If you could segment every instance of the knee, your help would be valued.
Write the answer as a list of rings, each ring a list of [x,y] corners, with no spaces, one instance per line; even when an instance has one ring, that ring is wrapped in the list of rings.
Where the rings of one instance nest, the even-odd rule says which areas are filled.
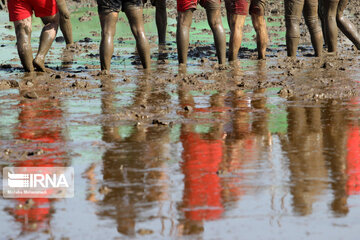
[[[305,20],[306,23],[309,28],[309,31],[313,33],[319,32],[322,31],[322,30],[319,23],[317,16],[308,16],[310,17],[306,17]]]
[[[142,40],[146,39],[145,32],[143,28],[138,27],[134,27],[133,30],[133,34],[136,40]]]
[[[178,17],[177,25],[177,29],[182,30],[189,30],[191,25],[191,20],[188,19],[184,16],[180,16],[182,17]]]
[[[56,15],[50,18],[46,19],[46,24],[45,22],[44,29],[45,27],[48,28],[55,28],[53,29],[57,30],[59,23],[59,18],[60,20],[59,14],[56,14]]]
[[[258,33],[265,30],[266,28],[266,24],[265,20],[263,16],[256,16],[252,15],[252,19],[254,30],[255,28],[256,33]]]
[[[214,17],[210,19],[209,20],[208,22],[211,29],[223,29],[222,22],[221,23],[221,18],[219,17]]]
[[[300,33],[299,27],[300,21],[301,20],[297,17],[293,16],[287,16],[286,19],[286,33],[287,37],[291,37],[296,38],[294,37],[299,37]]]
[[[111,32],[109,29],[104,29],[106,30],[102,30],[101,33],[101,39],[104,41],[113,41],[114,35],[115,35],[112,30]]]
[[[26,23],[19,23],[19,25],[18,23],[16,27],[15,30],[16,28],[16,33],[19,34],[24,34],[29,35],[30,33],[31,35],[32,29],[31,25],[30,25]]]
[[[344,20],[344,16],[341,14],[337,14],[336,17],[336,21],[338,24],[343,22]]]

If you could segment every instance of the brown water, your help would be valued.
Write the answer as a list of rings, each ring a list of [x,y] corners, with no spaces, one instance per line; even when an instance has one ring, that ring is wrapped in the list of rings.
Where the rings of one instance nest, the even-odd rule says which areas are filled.
[[[49,75],[38,74],[33,82],[38,99],[29,99],[17,88],[0,91],[0,166],[72,166],[75,170],[75,198],[50,200],[44,199],[0,199],[0,239],[125,239],[129,238],[162,239],[358,239],[360,232],[360,97],[355,97],[307,101],[295,98],[285,99],[278,96],[279,87],[243,89],[230,80],[230,76],[239,75],[241,79],[254,79],[258,81],[270,81],[278,79],[278,72],[269,69],[278,64],[272,57],[266,62],[242,59],[240,71],[227,70],[215,78],[198,75],[197,79],[204,85],[191,84],[192,78],[181,78],[175,62],[169,54],[170,63],[166,64],[153,64],[153,75],[144,74],[137,66],[119,64],[118,59],[114,59],[115,78],[94,77],[90,71],[79,68],[82,64],[80,57],[67,71],[78,74],[76,78],[49,79]],[[193,59],[187,73],[212,73],[211,63],[202,65]],[[1,71],[2,79],[14,79],[25,85],[29,79],[22,73]],[[346,76],[357,80],[359,56],[355,55],[354,65]],[[75,79],[98,87],[88,88],[72,88]],[[61,60],[53,57],[51,65],[61,65]],[[312,58],[300,57],[304,62],[312,64]],[[344,75],[334,75],[335,81],[343,79]],[[55,51],[61,49],[61,44],[55,44]],[[305,74],[300,74],[299,81],[303,80]]]

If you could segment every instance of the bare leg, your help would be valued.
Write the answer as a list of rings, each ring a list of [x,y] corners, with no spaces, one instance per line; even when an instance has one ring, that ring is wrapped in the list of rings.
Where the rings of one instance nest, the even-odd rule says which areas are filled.
[[[311,37],[312,44],[314,48],[315,52],[315,56],[320,56],[322,55],[323,45],[323,36],[321,27],[318,16],[318,0],[305,0],[304,9],[303,11],[306,24],[308,27]]]
[[[326,48],[328,45],[328,43],[326,31],[326,11],[324,5],[324,1],[326,0],[319,0],[319,7],[318,11],[319,17],[321,21],[321,24],[323,35],[324,40]]]
[[[210,2],[205,7],[207,15],[209,25],[212,30],[214,36],[214,40],[217,54],[219,64],[224,64],[226,61],[226,41],[225,32],[222,24],[221,15],[220,2],[216,3],[215,7],[214,5],[215,3]]]
[[[146,37],[144,29],[143,15],[143,11],[141,7],[134,6],[130,6],[125,9],[125,13],[128,19],[130,26],[132,32],[135,38],[136,42],[137,49],[144,69],[146,69],[150,68],[150,50],[148,40]]]
[[[114,48],[113,40],[116,30],[116,25],[118,18],[118,13],[116,12],[113,12],[109,13],[99,13],[99,16],[101,25],[102,33],[101,31],[100,53],[100,57],[101,69],[103,73],[108,74],[109,74],[110,70],[111,60],[113,54]]]
[[[286,36],[287,52],[288,56],[292,57],[296,57],[296,54],[299,42],[300,34],[299,23],[300,25],[300,20],[304,4],[304,0],[300,1],[296,0],[285,0],[285,9],[286,31]]]
[[[61,32],[62,32],[66,42],[67,46],[73,44],[73,40],[72,27],[70,19],[70,13],[67,7],[65,0],[57,0],[57,4],[59,11],[60,19],[59,24],[60,22],[60,26]]]
[[[343,12],[348,4],[348,0],[340,0],[340,2],[338,6],[336,20],[337,20],[337,24],[340,29],[354,44],[359,51],[360,49],[360,35],[356,28],[348,19],[343,16]]]
[[[256,37],[258,54],[258,58],[261,59],[265,59],[266,57],[266,50],[268,43],[268,35],[265,18],[264,17],[263,15],[259,15],[253,14],[251,15],[252,19],[252,23],[255,29],[256,33]]]
[[[33,58],[31,44],[31,36],[32,28],[31,24],[32,20],[30,15],[28,18],[14,22],[15,30],[17,41],[17,48],[20,59],[25,71],[30,72],[34,71],[33,62]]]
[[[156,17],[156,22],[158,34],[159,45],[164,45],[166,42],[166,37],[167,21],[166,2],[166,0],[156,0]]]
[[[187,59],[189,43],[189,32],[192,20],[193,13],[193,9],[190,9],[184,12],[178,12],[177,28],[176,37],[178,53],[178,58],[179,64],[185,64],[187,63]]]
[[[244,15],[232,14],[228,14],[228,22],[231,33],[230,32],[229,49],[229,61],[233,61],[237,60],[239,50],[241,46],[242,39],[243,33],[243,27],[245,22],[246,16]]]
[[[328,51],[331,52],[335,52],[337,51],[337,47],[338,29],[336,22],[337,8],[338,8],[339,0],[326,0],[328,1],[324,1],[324,5],[326,13],[325,20],[326,32],[327,36],[326,38],[328,42]]]
[[[35,68],[39,71],[44,71],[46,70],[44,65],[45,57],[49,50],[56,36],[58,28],[59,20],[59,16],[60,15],[56,14],[52,16],[42,17],[42,21],[45,25],[42,30],[40,37],[40,43],[38,51],[36,56],[33,62]]]

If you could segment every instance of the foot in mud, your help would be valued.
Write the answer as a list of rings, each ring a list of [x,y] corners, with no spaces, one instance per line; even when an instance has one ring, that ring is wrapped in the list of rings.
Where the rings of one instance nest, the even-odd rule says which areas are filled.
[[[64,48],[68,49],[71,49],[75,44],[74,43],[70,43],[65,45],[67,46]]]
[[[99,76],[110,76],[111,75],[109,70],[102,70],[96,75]]]
[[[181,63],[178,65],[178,69],[179,75],[186,75],[187,71],[187,65],[183,63]]]
[[[225,70],[229,68],[224,64],[219,64],[218,66],[218,70]]]
[[[239,60],[232,60],[234,61],[229,61],[229,66],[232,68],[240,67],[240,65],[241,65]]]
[[[258,59],[259,60],[266,60],[266,56],[264,55],[265,56],[260,56],[259,54]]]
[[[39,59],[41,58],[37,57],[33,60],[33,65],[36,71],[42,72],[46,72],[46,69],[44,63],[44,59]]]
[[[116,78],[116,75],[115,74],[111,74],[110,71],[111,70],[102,70],[100,71],[95,75],[101,77],[101,79],[112,79]]]

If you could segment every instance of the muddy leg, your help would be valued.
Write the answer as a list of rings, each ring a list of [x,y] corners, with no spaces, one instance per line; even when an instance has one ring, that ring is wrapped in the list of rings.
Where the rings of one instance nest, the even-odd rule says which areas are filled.
[[[114,46],[113,40],[116,30],[116,25],[118,18],[118,13],[116,12],[107,13],[103,12],[104,13],[99,13],[99,15],[101,26],[102,31],[101,34],[100,51],[100,55],[101,71],[105,74],[109,74],[111,62],[112,54],[113,56]]]
[[[42,30],[40,37],[40,43],[38,51],[36,56],[33,62],[34,67],[39,71],[44,71],[46,70],[44,65],[45,57],[49,50],[56,36],[58,28],[59,20],[59,15],[57,14],[52,16],[42,17],[42,21],[45,25]]]
[[[337,24],[340,29],[354,44],[359,51],[360,49],[360,35],[356,28],[348,19],[343,16],[343,12],[346,7],[348,3],[348,0],[340,0],[340,2],[338,6],[336,20],[337,20]]]
[[[325,19],[326,17],[324,3],[325,0],[319,0],[318,14],[321,22],[321,26],[323,34],[324,41],[326,48],[328,45],[328,43],[326,31],[326,23]]]
[[[244,15],[233,14],[229,14],[228,16],[228,20],[230,31],[231,29],[229,44],[229,62],[237,60],[239,50],[241,46],[243,31],[243,27],[245,22],[246,16]]]
[[[166,41],[166,37],[167,21],[166,2],[166,0],[157,0],[156,3],[156,12],[155,16],[156,18],[156,22],[158,34],[159,45],[165,45]]]
[[[325,16],[325,23],[326,29],[325,33],[327,36],[326,38],[328,42],[328,51],[331,52],[335,52],[337,51],[337,47],[338,29],[336,22],[337,8],[338,8],[339,0],[326,0],[328,1],[324,1],[324,5],[326,13]]]
[[[286,36],[287,52],[288,56],[293,57],[297,56],[296,55],[297,49],[299,43],[300,33],[299,27],[300,21],[301,16],[304,4],[304,0],[285,0],[285,10],[286,32]]]
[[[60,20],[59,20],[61,32],[62,32],[66,42],[67,46],[73,44],[73,40],[72,27],[70,19],[70,13],[67,7],[65,0],[57,0],[57,5],[59,10]]]
[[[268,42],[268,34],[266,26],[266,22],[264,16],[262,15],[251,14],[252,20],[252,22],[256,32],[257,47],[258,53],[258,58],[260,59],[264,59],[266,58],[265,53],[266,55],[266,50]]]
[[[184,12],[178,12],[177,28],[176,37],[177,46],[178,52],[178,58],[179,64],[185,64],[187,63],[187,59],[189,43],[189,32],[192,21],[193,11],[195,10],[191,9],[190,9]]]
[[[214,2],[210,2],[205,7],[207,15],[209,25],[213,33],[216,50],[219,64],[224,64],[226,60],[226,41],[225,32],[222,24],[221,15],[220,2],[212,3]]]
[[[31,36],[32,28],[31,24],[32,20],[30,16],[27,18],[22,20],[16,21],[14,23],[15,30],[17,41],[16,46],[17,44],[17,49],[20,59],[25,71],[30,72],[34,71],[33,62],[33,58],[31,44]]]
[[[303,11],[306,24],[308,27],[311,37],[312,44],[314,48],[315,52],[315,56],[320,56],[322,55],[323,43],[323,36],[321,27],[318,16],[318,0],[305,0],[304,9]]]
[[[125,9],[125,13],[128,19],[130,26],[132,32],[135,38],[136,42],[137,49],[144,69],[146,69],[150,68],[150,50],[148,41],[145,34],[144,28],[143,15],[143,11],[141,7],[135,6],[129,6]]]

